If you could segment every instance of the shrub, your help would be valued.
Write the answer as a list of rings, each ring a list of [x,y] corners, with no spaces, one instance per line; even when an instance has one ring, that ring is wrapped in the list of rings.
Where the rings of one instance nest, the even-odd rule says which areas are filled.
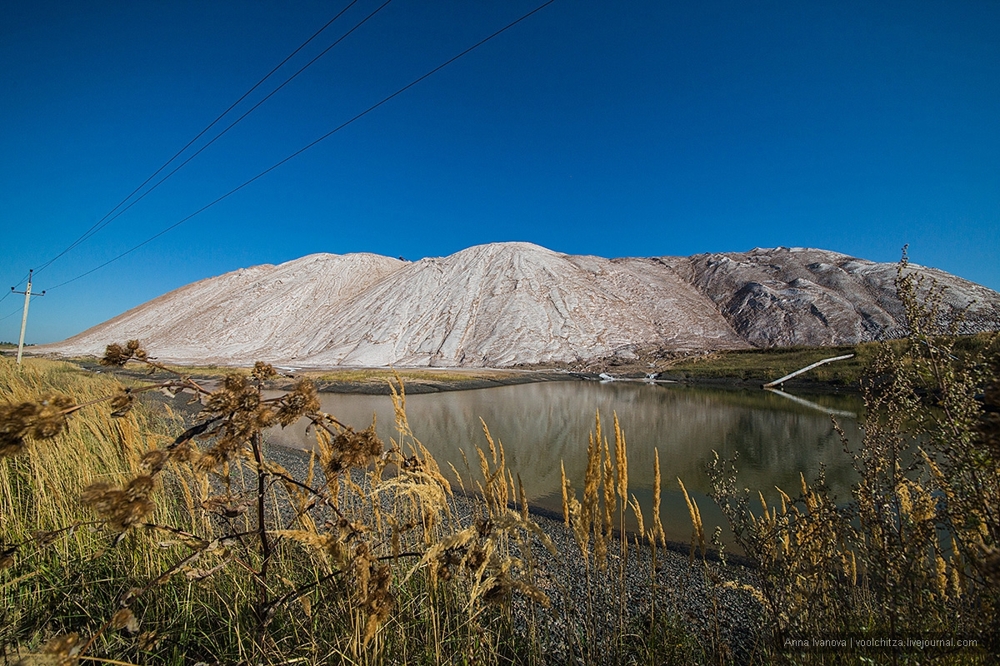
[[[994,338],[970,346],[956,336],[960,320],[942,324],[941,293],[935,285],[924,283],[907,270],[905,254],[897,275],[897,288],[907,312],[908,336],[904,341],[883,344],[874,356],[863,384],[867,415],[863,443],[851,442],[839,431],[859,479],[846,503],[830,495],[821,470],[811,486],[804,477],[794,496],[780,489],[780,506],[769,506],[763,496],[738,487],[735,461],[716,460],[711,469],[713,497],[725,513],[740,546],[759,570],[758,592],[766,611],[773,656],[810,658],[785,647],[827,635],[907,638],[931,633],[974,637],[989,650],[997,650],[1000,553],[1000,449],[997,445],[1000,375]],[[831,661],[830,655],[812,653],[816,661]]]

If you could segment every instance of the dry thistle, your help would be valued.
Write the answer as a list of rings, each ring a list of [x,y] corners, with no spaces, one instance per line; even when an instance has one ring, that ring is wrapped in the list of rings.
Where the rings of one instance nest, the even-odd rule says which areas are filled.
[[[82,501],[105,519],[112,528],[123,531],[144,517],[153,510],[154,504],[147,498],[153,488],[153,478],[145,475],[131,480],[124,489],[118,489],[106,483],[96,483],[85,489],[81,496]]]
[[[43,648],[42,654],[56,661],[54,662],[61,665],[68,664],[74,664],[78,663],[78,656],[83,646],[82,646],[79,634],[74,632],[69,634],[58,636],[50,640]]]
[[[140,361],[145,361],[147,358],[147,353],[141,346],[138,340],[130,340],[123,346],[116,343],[110,344],[106,348],[104,357],[100,361],[100,365],[115,367],[123,367],[133,358]]]
[[[276,371],[272,365],[257,360],[251,373],[251,376],[258,381],[264,381],[277,375]]]
[[[296,383],[292,391],[281,398],[275,418],[280,425],[287,426],[293,423],[305,414],[319,411],[320,405],[315,386],[311,381],[303,379]]]
[[[366,467],[378,456],[384,451],[384,444],[376,434],[374,421],[370,427],[359,432],[348,427],[331,440],[331,456],[325,464],[325,471],[328,477],[332,477],[345,469],[355,467],[362,468]]]
[[[15,455],[24,447],[26,438],[41,440],[53,438],[65,429],[67,424],[66,415],[77,404],[71,397],[60,395],[48,395],[36,402],[25,402],[18,404],[0,405],[0,457]]]
[[[137,639],[138,645],[141,650],[150,651],[155,649],[162,639],[156,631],[147,631],[140,633]]]
[[[366,581],[363,602],[363,607],[367,615],[363,643],[367,644],[375,635],[380,625],[384,623],[395,604],[395,596],[389,591],[392,580],[391,568],[387,565],[376,565],[372,562]]]
[[[110,404],[112,409],[111,416],[116,418],[125,416],[131,410],[134,405],[135,397],[129,388],[123,388],[122,392],[116,395],[111,399]]]
[[[153,449],[142,456],[140,463],[140,468],[151,475],[160,472],[171,456],[170,452],[165,451],[161,449]]]
[[[117,630],[126,630],[129,634],[134,634],[138,632],[139,626],[138,620],[130,609],[124,608],[115,613],[111,620],[111,627]]]

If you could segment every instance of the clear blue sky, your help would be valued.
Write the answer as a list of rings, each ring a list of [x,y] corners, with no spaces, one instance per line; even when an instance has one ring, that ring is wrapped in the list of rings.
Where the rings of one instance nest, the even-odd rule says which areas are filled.
[[[449,254],[471,245],[502,240],[529,240],[560,252],[620,256],[682,255],[783,245],[821,247],[880,261],[894,261],[908,242],[912,258],[1000,290],[1000,2],[698,2],[559,0],[287,164],[122,260],[32,302],[28,342],[60,340],[181,285],[248,265],[283,262],[309,253],[368,251],[411,259]],[[0,280],[3,291],[67,247],[247,89],[348,3],[138,0],[90,2],[12,1],[0,7]],[[395,0],[135,207],[36,276],[35,290],[49,289],[105,261],[186,216],[531,9],[542,0]],[[361,0],[261,89],[266,92],[380,4]],[[0,301],[1,339],[16,341],[21,297]]]

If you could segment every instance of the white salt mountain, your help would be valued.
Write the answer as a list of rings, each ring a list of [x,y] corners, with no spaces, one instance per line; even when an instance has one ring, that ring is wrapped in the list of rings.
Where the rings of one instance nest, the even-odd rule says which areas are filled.
[[[443,258],[428,258],[412,263],[371,254],[312,255],[276,266],[261,265],[193,283],[151,301],[65,341],[36,349],[66,355],[100,355],[108,343],[137,339],[160,360],[183,363],[247,364],[257,360],[298,367],[365,366],[450,366],[491,367],[594,359],[645,348],[679,352],[797,344],[851,344],[892,334],[902,327],[903,312],[894,290],[895,264],[879,264],[821,250],[785,249],[679,257],[610,259],[560,254],[529,243],[496,243],[473,247]],[[962,308],[973,302],[969,318],[979,328],[993,330],[1000,326],[1000,294],[940,271],[913,266],[945,287],[949,308]]]
[[[742,338],[755,347],[805,345],[842,345],[900,336],[905,332],[905,312],[895,290],[898,264],[873,262],[830,251],[780,247],[775,249],[757,249],[744,253],[704,254],[685,258],[663,257],[664,262],[711,300]],[[923,277],[921,292],[926,294],[933,286],[942,290],[941,318],[944,323],[966,308],[960,333],[998,330],[1000,326],[1000,296],[997,292],[939,270],[910,264],[908,269]]]

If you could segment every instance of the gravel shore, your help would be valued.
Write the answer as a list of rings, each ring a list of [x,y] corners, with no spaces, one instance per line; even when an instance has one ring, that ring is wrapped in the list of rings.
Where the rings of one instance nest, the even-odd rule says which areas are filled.
[[[588,570],[571,530],[548,515],[532,514],[533,519],[553,542],[559,556],[554,556],[537,542],[531,547],[537,586],[550,597],[552,608],[534,614],[542,651],[554,663],[574,663],[574,644],[586,635],[587,618],[593,616],[591,645],[613,645],[615,629],[621,624],[619,614],[624,612],[626,633],[636,640],[649,633],[651,611],[670,627],[660,639],[673,642],[676,650],[698,650],[728,654],[736,664],[745,662],[753,650],[760,613],[759,605],[743,586],[753,581],[752,572],[741,566],[694,558],[673,550],[657,550],[655,571],[649,546],[629,545],[623,567],[618,540],[609,545],[607,571]],[[298,479],[305,479],[310,455],[300,450],[275,445],[267,447],[267,455]],[[478,499],[455,493],[452,509],[463,525],[471,524]],[[514,605],[515,625],[527,632],[530,604],[520,596]]]

